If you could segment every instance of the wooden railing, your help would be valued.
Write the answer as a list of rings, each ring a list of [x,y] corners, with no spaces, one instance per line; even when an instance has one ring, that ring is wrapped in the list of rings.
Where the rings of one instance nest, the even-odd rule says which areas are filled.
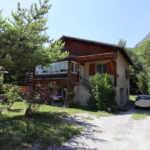
[[[84,86],[90,91],[91,89],[90,84],[88,80],[79,75],[79,82]]]

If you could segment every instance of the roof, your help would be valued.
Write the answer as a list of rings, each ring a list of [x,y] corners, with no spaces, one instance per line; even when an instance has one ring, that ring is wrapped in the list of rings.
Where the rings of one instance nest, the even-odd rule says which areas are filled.
[[[130,65],[134,65],[134,64],[128,54],[124,48],[124,47],[118,45],[106,43],[95,41],[83,39],[74,37],[66,36],[63,35],[60,39],[65,40],[65,39],[69,39],[81,41],[85,42],[90,43],[101,45],[109,46],[112,47],[117,48],[117,49],[124,57],[129,63]]]

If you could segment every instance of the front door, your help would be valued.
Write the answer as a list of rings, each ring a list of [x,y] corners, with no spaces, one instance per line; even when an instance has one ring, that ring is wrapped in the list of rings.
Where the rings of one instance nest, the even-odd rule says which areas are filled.
[[[82,81],[83,79],[82,80],[83,74],[83,66],[79,65],[79,75],[82,77],[79,77],[79,80]]]

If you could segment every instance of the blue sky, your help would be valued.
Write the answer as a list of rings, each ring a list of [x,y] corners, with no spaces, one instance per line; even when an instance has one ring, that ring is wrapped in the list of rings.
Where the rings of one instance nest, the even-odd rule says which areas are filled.
[[[143,39],[150,31],[150,10],[149,8],[150,4],[150,0],[50,0],[50,4],[52,4],[51,8],[48,15],[49,20],[47,26],[49,27],[48,32],[51,38],[57,39],[64,35],[80,38],[98,41],[113,44],[117,44],[120,38],[127,40],[127,47],[132,47]],[[0,9],[4,9],[2,15],[5,17],[11,17],[11,10],[16,11],[17,9],[17,2],[20,2],[22,7],[29,8],[32,3],[38,2],[38,0],[3,0],[0,5]]]

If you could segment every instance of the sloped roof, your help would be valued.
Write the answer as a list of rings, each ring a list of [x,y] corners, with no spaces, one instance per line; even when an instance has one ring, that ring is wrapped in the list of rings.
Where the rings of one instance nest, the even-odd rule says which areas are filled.
[[[118,45],[106,43],[95,41],[83,39],[74,37],[67,36],[63,35],[60,39],[65,40],[65,39],[69,39],[81,41],[89,43],[91,43],[95,44],[108,46],[116,48],[123,56],[129,63],[130,65],[134,65],[134,64],[131,59],[130,57],[124,48],[124,47]]]

